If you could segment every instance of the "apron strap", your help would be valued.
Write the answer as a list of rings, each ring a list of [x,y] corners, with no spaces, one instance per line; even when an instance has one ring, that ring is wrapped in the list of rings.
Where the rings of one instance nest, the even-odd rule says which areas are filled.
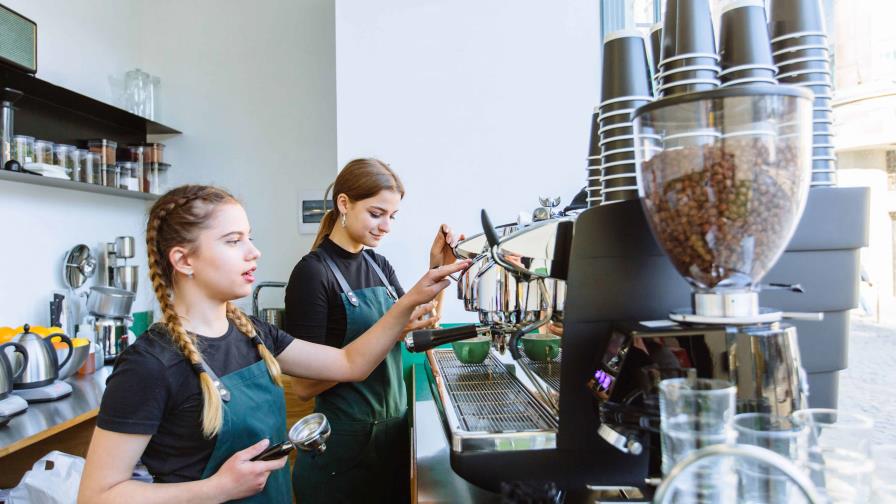
[[[230,399],[230,393],[221,380],[206,362],[204,358],[200,358],[200,362],[192,365],[198,376],[202,371],[208,374],[212,380],[214,385],[224,402],[228,402]]]
[[[377,275],[380,279],[393,301],[397,301],[398,297],[395,289],[391,286],[382,270],[370,256],[369,254],[362,252],[362,254]]]
[[[342,290],[348,298],[350,303],[355,307],[359,306],[359,300],[350,287],[344,276],[340,271],[329,255],[322,248],[318,248],[317,251],[334,275]]]

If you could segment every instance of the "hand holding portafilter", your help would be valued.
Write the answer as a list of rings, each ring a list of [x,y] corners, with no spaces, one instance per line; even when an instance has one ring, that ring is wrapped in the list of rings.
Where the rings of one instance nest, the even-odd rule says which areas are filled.
[[[326,443],[332,431],[326,416],[321,413],[313,413],[302,418],[291,427],[288,433],[288,440],[271,446],[262,453],[251,459],[253,461],[275,460],[287,455],[294,448],[321,454],[326,450]]]

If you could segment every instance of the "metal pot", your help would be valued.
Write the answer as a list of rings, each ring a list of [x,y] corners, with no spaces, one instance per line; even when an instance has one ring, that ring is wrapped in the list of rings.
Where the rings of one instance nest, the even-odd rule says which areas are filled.
[[[87,304],[88,312],[95,316],[114,318],[120,318],[127,317],[130,313],[135,297],[134,293],[126,290],[107,287],[91,287]]]

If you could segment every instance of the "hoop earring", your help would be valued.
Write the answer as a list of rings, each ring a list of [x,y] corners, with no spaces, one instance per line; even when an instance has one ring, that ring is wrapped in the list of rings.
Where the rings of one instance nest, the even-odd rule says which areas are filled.
[[[343,213],[342,215],[341,222],[342,227],[345,228],[347,224],[346,223],[346,217],[347,213]]]

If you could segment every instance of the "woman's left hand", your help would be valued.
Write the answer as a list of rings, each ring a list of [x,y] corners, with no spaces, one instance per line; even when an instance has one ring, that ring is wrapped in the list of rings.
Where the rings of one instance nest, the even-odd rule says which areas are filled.
[[[439,229],[431,247],[430,256],[430,268],[451,264],[457,260],[453,250],[459,241],[464,240],[465,236],[462,234],[456,236],[450,227],[446,224],[442,224]]]

